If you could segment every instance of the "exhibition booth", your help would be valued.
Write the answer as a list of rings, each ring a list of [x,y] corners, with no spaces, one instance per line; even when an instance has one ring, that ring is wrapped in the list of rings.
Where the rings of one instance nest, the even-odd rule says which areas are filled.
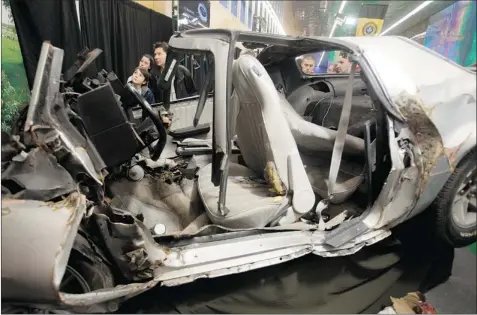
[[[257,78],[268,78],[267,72],[261,71],[267,60],[259,59],[266,55],[265,53],[258,58],[262,63],[249,56],[242,56],[239,60],[232,61],[232,54],[235,47],[235,56],[238,56],[242,46],[234,46],[233,31],[229,41],[233,44],[226,46],[227,59],[211,59],[213,49],[201,49],[205,57],[191,56],[198,53],[197,43],[209,41],[209,37],[213,31],[205,29],[215,26],[210,22],[211,14],[219,14],[211,11],[212,6],[221,5],[225,11],[232,1],[217,1],[218,4],[211,5],[210,1],[178,1],[172,8],[170,17],[131,0],[2,0],[2,16],[6,5],[9,13],[5,13],[5,22],[2,21],[2,135],[15,134],[15,126],[10,129],[11,122],[20,116],[18,113],[26,113],[24,105],[27,104],[31,95],[30,109],[39,108],[45,112],[44,116],[35,117],[36,125],[28,130],[34,123],[25,115],[25,122],[20,127],[34,135],[33,131],[39,130],[40,133],[45,127],[49,128],[43,138],[24,136],[22,140],[11,139],[30,149],[28,154],[36,154],[47,146],[57,160],[70,163],[64,156],[80,157],[77,160],[71,159],[72,170],[80,169],[79,166],[92,173],[90,182],[83,179],[84,172],[75,174],[75,181],[82,180],[81,187],[71,180],[71,192],[80,187],[82,194],[88,195],[88,201],[95,200],[88,205],[88,208],[94,201],[101,206],[95,212],[88,210],[87,218],[98,219],[98,228],[101,234],[88,234],[92,226],[84,224],[84,231],[78,228],[83,214],[78,211],[74,222],[67,217],[64,221],[78,229],[79,236],[73,244],[84,250],[102,264],[92,264],[91,266],[103,266],[103,260],[108,263],[105,268],[85,268],[87,275],[92,275],[93,281],[106,275],[104,279],[108,279],[109,265],[115,274],[114,281],[94,281],[94,284],[98,284],[98,287],[89,286],[80,293],[64,291],[71,295],[63,295],[83,308],[88,301],[78,299],[76,302],[71,298],[74,294],[88,294],[88,298],[103,298],[105,300],[97,303],[102,311],[123,313],[382,313],[383,306],[396,303],[394,297],[405,296],[408,291],[418,297],[419,306],[429,306],[418,291],[428,293],[438,285],[448,280],[452,274],[454,278],[459,274],[453,274],[453,266],[462,267],[454,263],[454,255],[458,253],[447,243],[436,237],[434,212],[424,212],[414,219],[392,227],[393,232],[383,236],[385,234],[368,234],[373,236],[360,243],[348,245],[346,243],[355,237],[361,237],[363,225],[355,225],[357,234],[337,245],[320,243],[311,229],[301,231],[299,237],[291,233],[295,231],[287,226],[279,225],[283,211],[257,228],[258,224],[250,228],[243,225],[239,228],[225,226],[226,222],[206,225],[209,213],[201,208],[197,213],[185,213],[184,217],[173,217],[170,224],[168,215],[172,213],[173,205],[163,211],[156,205],[160,202],[169,207],[165,201],[166,198],[172,199],[168,189],[180,182],[185,183],[187,178],[192,184],[199,170],[206,169],[199,164],[202,160],[193,156],[210,155],[212,174],[220,168],[214,166],[219,165],[217,156],[224,158],[214,151],[218,142],[214,134],[225,135],[223,138],[228,147],[231,142],[233,145],[229,153],[237,153],[237,161],[245,160],[238,152],[246,152],[246,142],[243,142],[242,147],[237,143],[230,141],[235,130],[227,126],[233,111],[229,111],[229,100],[234,100],[231,87],[235,84],[237,104],[232,104],[243,108],[260,108],[261,104],[243,101],[245,98],[238,93],[244,89],[233,76],[219,76],[224,72],[219,67],[225,67],[224,62],[219,64],[221,60],[228,60],[228,71],[239,69],[241,60],[251,59],[251,64],[249,73]],[[341,125],[345,104],[350,111],[352,106],[367,115],[354,115],[367,119],[363,124],[354,124],[359,126],[359,133],[354,138],[363,148],[366,161],[355,167],[367,171],[356,177],[366,185],[356,184],[348,197],[357,192],[360,196],[355,199],[364,204],[362,212],[359,212],[349,205],[337,204],[335,208],[344,213],[342,221],[328,226],[320,225],[330,218],[325,212],[321,222],[317,216],[309,219],[301,214],[296,216],[292,211],[292,222],[300,225],[317,223],[317,229],[330,230],[345,222],[343,231],[358,221],[344,221],[358,218],[362,213],[371,213],[374,200],[385,186],[393,188],[393,182],[385,182],[386,176],[395,174],[394,162],[389,156],[403,165],[399,170],[403,172],[395,177],[396,182],[411,179],[408,174],[415,174],[414,179],[420,179],[414,157],[422,157],[417,149],[412,151],[407,138],[421,140],[418,137],[413,138],[403,132],[402,135],[393,134],[392,119],[386,120],[386,123],[380,123],[388,118],[384,111],[377,110],[385,107],[380,102],[373,100],[373,94],[368,92],[376,89],[365,81],[374,78],[373,73],[361,63],[362,68],[355,68],[353,59],[340,50],[332,51],[329,47],[342,49],[347,46],[343,42],[350,39],[341,38],[342,46],[337,46],[341,39],[329,38],[330,45],[324,50],[322,42],[316,41],[322,51],[318,51],[316,54],[302,55],[305,41],[314,41],[315,39],[287,38],[292,44],[288,44],[286,51],[281,46],[277,54],[283,54],[283,68],[275,72],[289,74],[289,61],[295,59],[298,63],[295,72],[290,72],[305,83],[306,90],[313,92],[317,98],[316,101],[306,99],[306,107],[312,103],[312,110],[323,108],[320,124],[314,122],[311,114],[310,119],[296,112],[299,124],[314,127],[310,130],[326,130],[326,139],[317,137],[312,138],[315,142],[326,140],[326,144],[333,143],[329,141],[329,134],[334,135],[334,144],[339,142],[335,133],[342,132],[343,140],[351,128],[335,127]],[[462,66],[476,65],[476,1],[458,1],[424,21],[428,24],[427,29],[419,38],[413,38],[421,44]],[[148,90],[148,83],[151,81],[146,80],[152,71],[148,73],[148,68],[139,69],[138,64],[145,54],[153,55],[153,43],[168,42],[171,38],[171,49],[167,51],[168,46],[157,47],[156,49],[162,48],[165,56],[162,65],[157,59],[161,71],[155,86],[170,92],[173,91],[175,97],[177,89],[173,84],[178,67],[175,66],[180,62],[191,73],[197,89],[189,98],[178,96],[172,100],[171,94],[162,94],[164,101],[147,101],[142,89]],[[356,24],[353,26],[352,36],[380,36],[387,10],[368,12],[356,19]],[[257,186],[267,183],[257,176],[233,175],[233,185],[248,184],[251,188],[263,188],[264,195],[258,197],[285,205],[283,191],[278,194],[266,186]],[[126,199],[120,199],[129,193],[127,190],[116,192],[112,183],[126,184],[134,188],[130,190],[146,195],[149,188],[151,204],[130,197],[131,205],[137,205],[137,213],[126,207]],[[269,52],[275,47],[267,47],[270,34],[246,34],[237,40],[243,39],[244,46],[251,49],[267,47],[265,52]],[[70,138],[84,140],[84,144],[78,140],[79,145],[71,141],[71,148],[66,146],[59,148],[58,143],[62,144],[62,137],[53,138],[61,124],[74,130]],[[282,92],[284,86],[270,84],[270,89],[265,90],[263,98],[270,107],[282,105],[274,88]],[[48,210],[50,205],[55,211],[49,211],[48,215],[59,210],[52,207],[57,203],[64,202],[68,207],[71,200],[64,198],[65,193],[58,194],[40,201],[43,208]],[[203,201],[202,199],[177,199],[179,204],[188,210],[198,200],[199,207],[206,207],[211,204],[222,206],[220,200],[217,202]],[[248,132],[254,125],[265,125],[265,122],[254,122],[255,117],[262,117],[261,115],[242,116],[242,128]],[[305,80],[317,78],[312,76],[313,74],[325,74],[325,80],[320,83],[327,88],[320,91]],[[194,45],[186,46],[187,49],[176,44],[192,33],[206,34],[192,42]],[[179,266],[180,269],[183,265],[193,270],[190,274],[184,273],[175,278],[176,275],[160,279],[156,275],[164,276]],[[143,81],[138,83],[138,90],[133,90],[134,84],[125,84],[132,72],[142,72]],[[411,196],[410,198],[417,198],[420,195],[414,192],[425,186],[409,186],[402,196]],[[237,197],[237,208],[245,208],[243,205],[248,197],[252,200],[258,194],[244,194]],[[267,162],[266,177],[280,179],[272,163]],[[432,53],[422,56],[418,55],[413,64],[409,61],[409,55],[400,65],[420,64]],[[243,14],[239,14],[240,17],[247,16],[247,25],[251,25],[255,18],[251,11],[245,10],[246,7],[244,4]],[[291,124],[288,120],[269,119],[277,123],[278,129],[288,130],[287,123]],[[305,72],[303,61],[311,56],[315,62],[309,64],[314,73]],[[282,233],[285,230],[286,236],[275,241],[266,243],[275,233]],[[38,216],[37,222],[48,222],[49,217],[32,212],[32,217]],[[113,288],[118,295],[110,299],[103,289]],[[388,196],[399,196],[402,188],[385,191]],[[355,71],[361,71],[361,76],[356,76],[362,85],[352,86]],[[174,33],[203,27],[205,30],[188,33],[187,35]],[[50,111],[59,117],[49,121],[50,107],[40,105],[54,103]],[[407,208],[401,211],[407,216],[397,216],[393,220],[411,218]],[[248,142],[254,145],[265,136],[250,137]],[[60,281],[67,278],[62,275],[58,277],[58,288],[54,288],[54,291],[64,290],[59,286],[65,283]],[[10,248],[19,249],[16,238],[10,238]],[[270,256],[275,249],[272,246],[270,250],[264,246],[271,244],[281,251],[275,256]],[[22,229],[13,229],[10,224],[11,235],[20,236]],[[222,264],[230,259],[226,255],[237,257],[237,263]],[[383,65],[384,68],[398,59],[391,56]],[[353,97],[357,104],[351,104],[353,89],[363,93]],[[219,83],[227,83],[222,100]],[[91,164],[84,163],[80,154],[85,152]],[[338,22],[334,25],[329,37],[346,36],[341,34],[333,34]],[[335,115],[337,123],[324,125],[326,116],[330,122]],[[393,198],[389,198],[388,204],[385,206],[394,211]],[[95,76],[83,75],[89,65]],[[82,256],[72,256],[63,261],[66,264]],[[20,158],[24,158],[20,162],[28,161],[23,155],[13,155],[18,163]],[[34,150],[22,143],[30,144],[39,139]],[[83,84],[94,80],[100,82],[93,87]],[[257,253],[264,256],[251,256],[246,251],[256,250]],[[75,73],[70,77],[69,68],[76,63]],[[293,251],[283,247],[290,240],[297,243],[289,246]],[[450,64],[438,57],[440,63],[437,64],[444,67]],[[175,258],[171,253],[171,249],[181,248]],[[295,146],[295,135],[290,133],[290,142]],[[201,186],[204,190],[197,190],[197,198],[209,186]],[[230,10],[236,14],[239,10],[235,3]],[[349,70],[344,70],[340,64],[351,64]],[[398,38],[379,38],[404,43]],[[426,308],[411,311],[416,313],[426,313]],[[145,221],[155,219],[154,224],[146,226]],[[41,177],[41,167],[35,167],[34,170]],[[416,173],[404,172],[403,169],[416,169]],[[316,207],[320,202],[314,204],[314,198],[306,212],[313,206]],[[275,93],[277,98],[274,102],[269,101],[271,96]],[[43,291],[32,285],[31,292]],[[325,107],[319,107],[321,101],[328,100]],[[430,301],[433,303],[439,301],[430,294]],[[95,310],[94,308],[77,309],[85,312]],[[42,232],[49,229],[40,227],[33,229]],[[58,253],[51,251],[52,256],[57,261]],[[284,137],[277,137],[277,143],[284,142]],[[30,237],[23,237],[26,245],[30,242]],[[222,247],[215,247],[216,242],[224,242]],[[408,40],[408,44],[414,49],[416,44]],[[254,91],[251,87],[241,94],[247,95],[249,91]],[[463,188],[453,190],[457,194],[464,191]],[[465,69],[458,69],[466,75],[471,76]],[[149,247],[140,248],[143,244],[155,244]],[[213,182],[208,178],[199,184]],[[297,135],[305,137],[308,136],[304,131]],[[259,148],[262,153],[269,143]],[[351,82],[346,86],[342,83],[345,79]],[[215,67],[215,71],[208,71],[208,66]],[[61,238],[52,236],[52,243]],[[224,44],[221,36],[217,41],[219,44]],[[266,38],[262,43],[257,40],[258,37]],[[155,185],[146,186],[148,179]],[[149,264],[149,258],[155,259],[154,264]],[[197,229],[193,235],[188,228]],[[101,253],[102,247],[107,248],[104,255]],[[49,98],[51,95],[61,96],[61,98]],[[273,112],[281,114],[281,107]],[[173,144],[165,150],[165,143]],[[136,231],[150,231],[142,235]],[[199,267],[205,266],[210,269],[199,270]],[[312,158],[321,158],[322,152]],[[387,54],[378,52],[376,56],[382,56]],[[135,95],[131,102],[127,96]],[[35,278],[26,272],[25,277]],[[17,268],[15,261],[9,265]],[[115,304],[129,299],[125,304]],[[346,24],[346,17],[339,23]],[[296,54],[292,54],[294,47],[297,47]],[[206,104],[211,111],[204,111]],[[392,228],[383,223],[382,226],[390,229]],[[62,71],[59,68],[63,57]],[[43,140],[47,145],[38,145]],[[313,190],[309,190],[312,196],[316,193]],[[210,256],[210,265],[205,265]],[[123,208],[130,212],[119,212]],[[41,276],[48,272],[37,272]],[[449,71],[438,72],[447,75]],[[70,130],[64,127],[66,135]],[[181,190],[180,195],[184,186],[177,185]],[[28,261],[28,259],[18,259],[17,261]],[[226,106],[219,102],[224,99]],[[393,142],[394,136],[399,147]],[[332,240],[338,233],[333,232]],[[419,51],[426,50],[421,45]],[[197,136],[193,141],[185,141]],[[162,216],[148,215],[160,213]],[[46,255],[49,252],[46,250],[41,254]],[[334,77],[327,74],[340,74]],[[137,223],[140,229],[134,230]],[[397,123],[395,126],[405,130]],[[392,143],[396,148],[394,148],[386,142]],[[428,311],[427,313],[435,313],[435,310]],[[108,74],[117,74],[117,78]],[[266,136],[272,135],[272,132],[266,133]],[[299,151],[297,145],[294,154]],[[163,151],[170,155],[161,155]],[[403,158],[397,154],[403,152]],[[297,259],[303,253],[304,258]],[[334,16],[338,21],[341,16]],[[400,54],[400,49],[393,49]],[[274,258],[277,263],[270,263]],[[311,253],[318,253],[317,255],[307,255]],[[106,209],[111,212],[100,212]],[[191,241],[195,237],[196,244]],[[390,72],[384,73],[385,78]],[[77,270],[69,265],[74,272]],[[50,42],[50,45],[45,44],[45,41]],[[221,129],[221,123],[226,127]],[[372,142],[371,139],[372,136],[376,139]],[[350,163],[350,169],[355,166]],[[307,177],[302,177],[306,183]],[[77,148],[85,149],[80,152]],[[194,252],[196,249],[205,250]],[[25,257],[32,254],[27,252]],[[203,278],[217,278],[217,279],[202,279]],[[230,78],[234,78],[233,85]],[[329,82],[335,80],[334,85]],[[419,148],[419,141],[415,147]],[[73,194],[77,198],[80,194]],[[293,63],[291,69],[295,70]],[[165,248],[163,257],[162,249]],[[46,276],[51,277],[51,272]],[[378,108],[375,104],[381,104]],[[217,277],[226,275],[229,277]],[[65,246],[61,245],[62,251]],[[378,46],[367,46],[371,48]],[[217,198],[220,198],[220,191]],[[349,217],[347,212],[350,209]],[[427,205],[423,209],[428,209]],[[475,243],[474,243],[474,252],[475,252]]]

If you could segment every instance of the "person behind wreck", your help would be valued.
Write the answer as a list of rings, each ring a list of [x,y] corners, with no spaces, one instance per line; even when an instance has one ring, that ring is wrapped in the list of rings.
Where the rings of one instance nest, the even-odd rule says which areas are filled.
[[[132,85],[132,86],[138,93],[142,95],[149,104],[155,103],[155,99],[153,94],[151,90],[148,86],[149,81],[151,76],[149,72],[143,68],[137,67],[134,72],[130,77],[130,81],[128,78],[128,84]]]
[[[144,54],[141,58],[137,67],[138,68],[148,71],[150,73],[153,66],[153,58],[152,56],[148,54]],[[148,85],[152,90],[151,85],[152,87],[154,82],[155,83],[152,77],[151,78],[148,83],[150,83]],[[127,83],[130,83],[132,80],[132,75],[127,79]]]
[[[333,65],[332,66],[328,73],[332,73],[341,74],[350,73],[351,67],[351,63],[350,63],[348,54],[345,52],[340,52],[337,63]]]
[[[168,44],[164,42],[158,42],[153,45],[154,53],[154,61],[157,68],[153,67],[152,74],[156,78],[157,85],[153,90],[157,102],[164,102],[167,108],[170,101],[188,97],[197,94],[197,89],[191,74],[186,67],[179,65],[172,76],[172,81],[169,87],[166,82],[161,82],[160,78],[163,73],[165,67],[167,55],[169,48]]]
[[[130,76],[131,80],[128,84],[129,84],[139,93],[144,97],[149,104],[156,103],[154,95],[150,88],[148,87],[148,83],[150,79],[151,75],[148,71],[139,67],[135,69],[134,73]],[[162,123],[168,128],[171,124],[171,120],[167,117],[162,117]],[[143,120],[148,116],[143,110],[141,120]]]
[[[312,55],[304,55],[301,62],[301,69],[304,74],[312,75],[316,64],[315,59]]]

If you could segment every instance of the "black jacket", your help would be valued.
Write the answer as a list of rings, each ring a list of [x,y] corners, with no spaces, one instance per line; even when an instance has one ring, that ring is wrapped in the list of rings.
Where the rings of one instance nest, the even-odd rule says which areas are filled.
[[[176,68],[175,74],[174,87],[176,95],[176,99],[186,98],[197,94],[197,89],[194,81],[191,74],[187,68],[181,65]],[[156,69],[150,73],[155,77],[156,85],[153,91],[155,98],[156,102],[163,102],[166,109],[170,108],[169,107],[170,101],[170,94],[171,92],[170,83],[161,82],[161,79],[164,74],[159,72],[160,71]]]

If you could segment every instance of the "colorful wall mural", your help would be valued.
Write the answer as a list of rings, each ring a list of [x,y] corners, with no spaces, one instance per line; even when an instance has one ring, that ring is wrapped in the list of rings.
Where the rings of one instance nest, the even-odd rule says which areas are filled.
[[[431,17],[429,23],[424,41],[424,45],[432,49],[453,61],[463,66],[470,66],[476,62],[476,1],[468,0],[470,1],[459,1],[455,3]]]
[[[1,106],[1,130],[9,133],[11,123],[16,117],[20,107],[29,101],[30,94],[19,43],[15,26],[11,14],[9,0],[2,0],[2,25],[1,48]]]

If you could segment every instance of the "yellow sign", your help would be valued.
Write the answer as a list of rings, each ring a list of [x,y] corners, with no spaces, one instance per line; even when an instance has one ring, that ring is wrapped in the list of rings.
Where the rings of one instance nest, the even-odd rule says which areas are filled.
[[[371,36],[378,35],[382,30],[383,22],[385,21],[382,19],[381,19],[359,18],[356,29],[356,36]]]

